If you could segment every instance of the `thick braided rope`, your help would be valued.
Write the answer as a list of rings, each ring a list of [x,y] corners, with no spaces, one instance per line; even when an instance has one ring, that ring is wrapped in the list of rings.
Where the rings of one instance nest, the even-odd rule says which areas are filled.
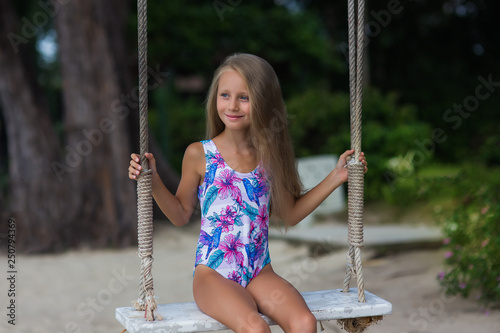
[[[358,283],[358,302],[365,302],[364,283],[362,268],[361,251],[363,244],[363,214],[364,168],[363,164],[359,162],[359,158],[361,150],[361,131],[363,64],[364,32],[364,13],[365,7],[364,0],[358,0],[357,9],[357,16],[354,0],[349,0],[348,5],[349,41],[349,70],[350,94],[351,98],[350,102],[351,138],[351,148],[355,150],[354,156],[348,164],[348,240],[350,245],[347,257],[347,264],[346,275],[344,279],[344,292],[349,291],[349,284],[352,277],[356,278]]]
[[[137,190],[138,200],[138,254],[141,259],[141,270],[139,292],[139,298],[134,304],[137,310],[145,311],[145,316],[148,321],[156,320],[154,314],[157,308],[156,302],[154,296],[152,269],[153,257],[153,213],[152,190],[152,177],[145,154],[148,150],[148,80],[147,57],[147,0],[138,0],[137,4],[138,16],[138,33],[139,101],[140,123],[140,144],[141,166],[143,171],[138,180]],[[161,316],[157,315],[157,319],[161,320]]]

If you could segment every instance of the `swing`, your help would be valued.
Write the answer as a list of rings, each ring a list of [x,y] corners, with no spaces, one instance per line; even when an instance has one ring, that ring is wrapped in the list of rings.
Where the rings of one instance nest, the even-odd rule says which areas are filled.
[[[363,203],[364,165],[358,160],[361,149],[361,113],[364,31],[364,0],[358,0],[356,13],[354,0],[348,0],[349,44],[349,70],[351,98],[350,110],[351,132],[351,148],[355,149],[355,155],[348,163],[348,235],[349,249],[347,255],[347,267],[342,289],[325,290],[301,293],[309,308],[318,321],[337,320],[347,332],[362,332],[373,323],[392,313],[392,304],[364,290],[364,284],[361,259],[361,248],[363,244]],[[194,302],[157,305],[155,300],[151,270],[152,265],[153,241],[152,195],[151,174],[145,154],[148,150],[147,99],[147,0],[138,0],[139,79],[140,129],[140,152],[143,171],[138,179],[138,246],[141,263],[139,298],[134,303],[134,307],[116,308],[116,318],[130,333],[151,332],[157,333],[176,332],[203,332],[223,330],[228,328],[201,312]],[[357,288],[349,288],[351,277],[357,279]],[[271,325],[276,323],[262,314],[263,319]]]

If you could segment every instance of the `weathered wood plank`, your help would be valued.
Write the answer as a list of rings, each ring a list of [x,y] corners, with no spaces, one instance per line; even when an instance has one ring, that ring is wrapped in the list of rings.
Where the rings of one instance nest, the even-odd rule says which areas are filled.
[[[158,306],[158,312],[165,318],[161,321],[147,322],[144,317],[144,312],[135,311],[134,307],[124,307],[116,309],[116,319],[131,333],[141,333],[194,332],[205,332],[223,330],[228,328],[201,312],[194,302],[181,303],[163,304]],[[349,318],[387,315],[392,313],[392,304],[370,293],[365,291],[366,303],[359,303],[357,297],[357,289],[352,287],[348,293],[343,293],[341,289],[315,291],[302,293],[303,296],[310,309],[318,321],[323,321]],[[263,315],[262,317],[271,325],[275,324],[271,319]]]

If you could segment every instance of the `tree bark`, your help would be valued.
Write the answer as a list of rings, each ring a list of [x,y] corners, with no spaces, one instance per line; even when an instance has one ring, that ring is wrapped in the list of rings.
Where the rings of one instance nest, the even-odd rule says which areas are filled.
[[[68,197],[68,188],[57,181],[50,164],[57,159],[58,145],[55,131],[49,117],[48,107],[39,91],[36,81],[35,72],[29,62],[31,55],[25,45],[28,41],[27,30],[21,28],[17,14],[10,1],[0,0],[0,97],[8,140],[9,184],[9,207],[2,207],[3,214],[14,218],[17,223],[17,246],[20,250],[37,252],[50,250],[62,245],[61,239],[67,241],[65,235],[70,221],[66,218],[67,208],[65,201]]]
[[[7,135],[9,174],[9,193],[7,198],[2,198],[0,216],[4,220],[10,217],[16,218],[18,229],[17,245],[20,251],[29,252],[57,251],[85,244],[92,247],[125,246],[137,243],[135,182],[128,179],[127,168],[132,147],[137,146],[138,124],[136,91],[129,71],[128,46],[124,39],[128,15],[128,5],[121,0],[52,2],[54,11],[48,16],[54,16],[58,39],[62,77],[64,128],[64,142],[60,142],[49,116],[49,108],[37,83],[35,56],[32,46],[36,37],[36,26],[28,27],[30,19],[20,20],[10,0],[0,0],[0,102]],[[166,184],[173,193],[178,183],[178,176],[164,159],[153,139],[150,150],[156,154]],[[163,75],[155,74],[156,86]]]
[[[108,23],[107,19],[114,16],[112,8],[124,6],[123,2],[113,1],[91,0],[87,1],[72,1],[63,6],[56,17],[56,24],[59,41],[65,115],[64,125],[67,138],[65,172],[60,173],[64,182],[69,183],[76,196],[72,209],[76,214],[73,228],[79,232],[84,241],[97,246],[110,246],[127,245],[136,242],[136,210],[134,184],[128,180],[127,169],[130,153],[130,142],[126,131],[130,109],[123,103],[118,62],[112,47],[120,44],[117,40],[124,39],[124,34],[120,26]]]

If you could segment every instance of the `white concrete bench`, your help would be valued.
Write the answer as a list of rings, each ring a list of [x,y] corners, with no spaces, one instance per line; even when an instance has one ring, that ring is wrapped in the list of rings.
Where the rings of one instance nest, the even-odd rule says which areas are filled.
[[[335,167],[339,158],[334,155],[318,155],[316,156],[306,157],[297,159],[297,167],[299,175],[306,190],[311,189],[322,181]],[[315,215],[325,215],[339,212],[345,209],[345,197],[344,186],[342,185],[334,191],[318,208],[305,218],[298,224],[298,227],[308,227],[313,223]]]
[[[137,311],[132,307],[116,308],[116,319],[131,333],[201,332],[216,331],[228,329],[227,327],[201,312],[194,302],[183,303],[163,304],[158,306],[158,312],[164,320],[149,322],[145,320],[143,311]],[[351,288],[348,293],[343,293],[341,289],[306,292],[302,294],[311,311],[318,321],[323,321],[350,318],[366,317],[387,315],[392,313],[392,304],[370,293],[365,291],[366,303],[358,303],[357,288]],[[270,319],[262,314],[263,319],[271,325],[276,324]]]

